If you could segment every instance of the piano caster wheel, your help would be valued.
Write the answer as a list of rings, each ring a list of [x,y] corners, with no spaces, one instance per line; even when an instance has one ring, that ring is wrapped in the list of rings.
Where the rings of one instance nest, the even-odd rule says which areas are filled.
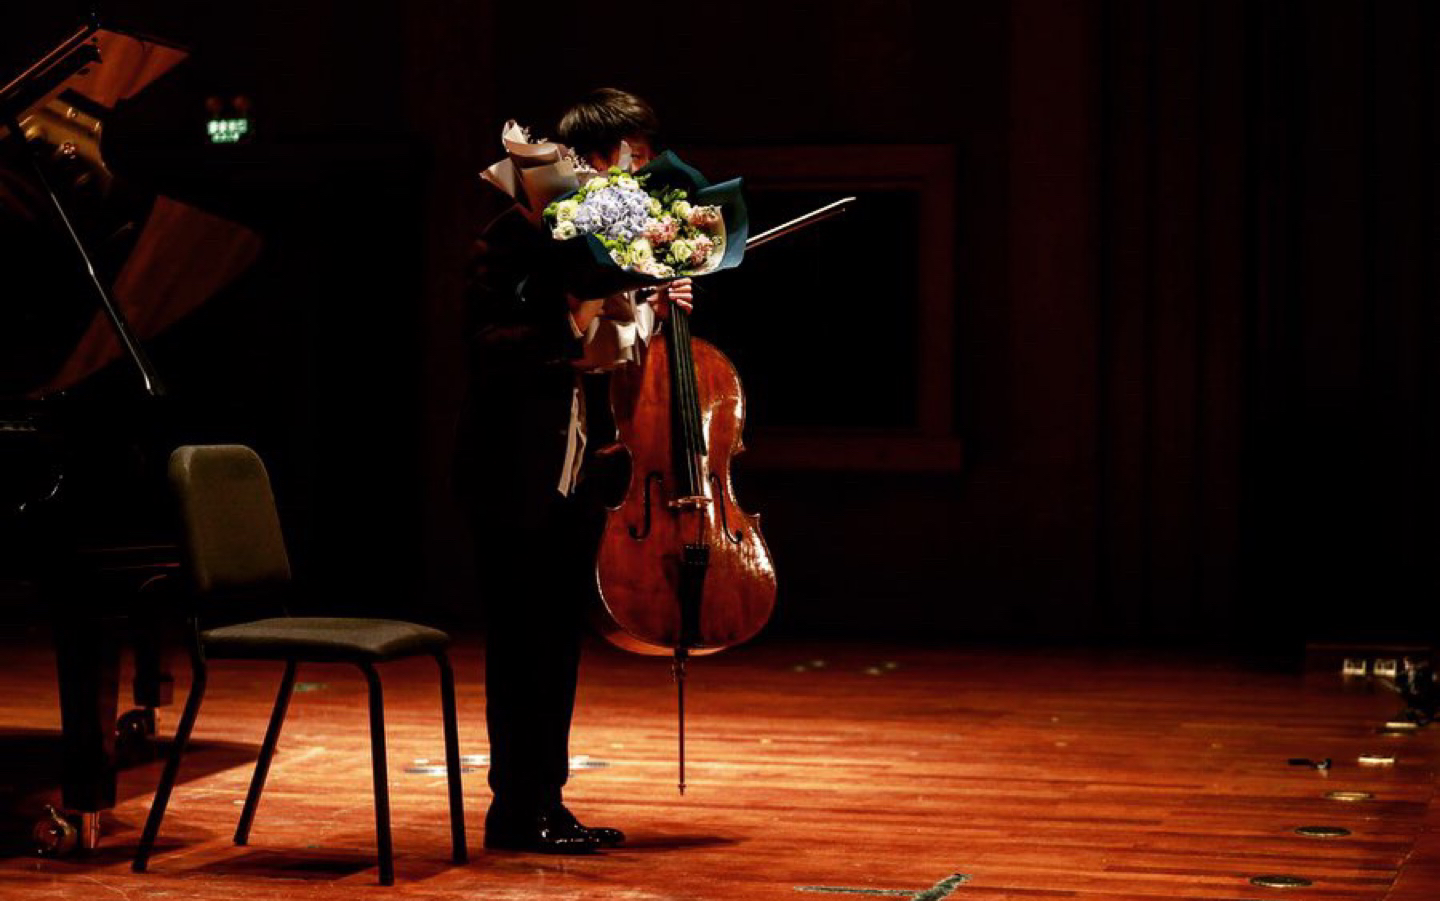
[[[135,763],[148,762],[156,758],[157,715],[155,709],[135,709],[127,712],[118,718],[116,725],[116,756],[123,763]]]
[[[34,825],[32,834],[35,850],[40,856],[51,857],[64,857],[72,854],[79,845],[79,833],[75,826],[63,817],[53,806],[46,805],[47,814]]]

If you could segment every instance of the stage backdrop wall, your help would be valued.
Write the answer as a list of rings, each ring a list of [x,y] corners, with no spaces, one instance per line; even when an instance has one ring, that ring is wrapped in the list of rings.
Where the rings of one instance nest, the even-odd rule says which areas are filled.
[[[720,10],[675,10],[635,25],[647,53],[616,53],[613,43],[555,37],[542,49],[524,38],[529,12],[509,5],[494,10],[492,56],[466,56],[464,69],[492,89],[478,116],[483,163],[492,131],[507,116],[543,123],[580,89],[605,82],[629,86],[657,102],[678,145],[935,143],[955,147],[955,420],[966,458],[961,473],[748,471],[741,499],[763,512],[781,573],[781,631],[993,636],[1099,640],[1425,637],[1434,634],[1436,506],[1435,230],[1436,10],[1422,3],[1018,1],[951,8],[952,26],[930,4],[727,4]],[[775,306],[862,322],[873,310],[834,310],[825,297],[783,297]],[[447,553],[431,560],[436,585],[452,585]],[[581,4],[548,5],[561,19],[587,17]]]
[[[401,553],[389,565],[436,611],[473,610],[466,541],[447,489],[452,427],[463,387],[458,301],[476,170],[493,160],[506,117],[546,124],[581,90],[616,83],[654,100],[677,147],[916,145],[949,148],[955,171],[953,240],[938,249],[953,260],[951,417],[965,457],[959,471],[893,473],[868,467],[746,470],[740,500],[763,513],[781,575],[780,633],[1110,640],[1428,637],[1435,633],[1437,514],[1436,227],[1436,6],[1416,0],[1379,3],[1258,0],[1012,0],[1006,3],[762,3],[757,0],[635,11],[629,41],[597,37],[595,7],[566,0],[541,6],[448,0],[244,4],[228,24],[177,1],[120,4],[159,33],[170,20],[233,63],[282,125],[353,145],[378,132],[413,142],[419,205],[389,204],[387,214],[411,214],[425,253],[385,311],[407,318],[408,349],[376,351],[366,366],[400,366],[413,380],[413,419],[391,432],[393,504],[366,517]],[[772,299],[786,329],[802,314],[864,324],[877,310],[839,306],[824,295]],[[364,501],[334,490],[304,529],[346,523]],[[349,330],[354,341],[395,330],[373,325]]]

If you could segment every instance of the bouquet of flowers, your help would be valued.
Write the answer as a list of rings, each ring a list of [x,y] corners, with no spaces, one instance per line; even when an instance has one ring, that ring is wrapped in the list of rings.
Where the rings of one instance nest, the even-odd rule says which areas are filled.
[[[612,261],[625,269],[662,279],[703,274],[712,270],[722,261],[726,240],[723,215],[720,206],[690,204],[686,190],[673,187],[652,195],[645,190],[648,174],[632,175],[614,167],[608,174],[597,175],[571,197],[551,203],[545,210],[545,220],[555,240],[568,240],[591,234],[608,250]]]
[[[703,177],[668,150],[635,174],[617,168],[591,177],[583,186],[549,203],[544,210],[543,221],[556,241],[573,290],[592,298],[630,288],[658,284],[676,278],[703,275],[740,264],[749,225],[738,179],[712,186]]]
[[[501,131],[506,157],[482,172],[480,177],[512,199],[521,215],[550,234],[556,272],[575,295],[594,299],[638,287],[658,285],[672,279],[705,274],[740,264],[749,230],[739,178],[714,185],[668,150],[636,173],[628,173],[628,148],[622,141],[620,169],[596,174],[566,146],[543,139],[535,140],[526,128],[510,119]]]

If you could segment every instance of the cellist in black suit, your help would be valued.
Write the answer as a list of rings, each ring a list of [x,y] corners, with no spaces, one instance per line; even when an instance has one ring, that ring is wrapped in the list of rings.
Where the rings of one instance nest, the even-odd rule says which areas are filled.
[[[636,363],[643,344],[667,316],[671,303],[691,309],[691,280],[682,278],[644,297],[632,291],[606,298],[575,297],[545,260],[547,234],[506,197],[508,208],[493,218],[473,247],[466,300],[466,331],[470,361],[470,386],[458,447],[457,486],[472,521],[487,618],[486,687],[492,803],[486,818],[486,848],[567,853],[587,852],[625,840],[619,829],[583,827],[563,804],[584,609],[594,592],[594,558],[606,492],[594,453],[613,439],[606,372]],[[602,89],[589,94],[561,117],[557,137],[594,170],[604,172],[627,156],[632,169],[644,166],[659,145],[658,120],[647,102],[622,90]]]

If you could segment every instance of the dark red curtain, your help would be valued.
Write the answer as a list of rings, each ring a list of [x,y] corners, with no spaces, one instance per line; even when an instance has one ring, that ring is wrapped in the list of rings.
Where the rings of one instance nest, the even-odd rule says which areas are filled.
[[[1427,3],[1177,2],[1173,0],[1106,0],[1095,8],[1098,162],[1093,206],[1098,250],[1097,323],[1098,595],[1106,617],[1135,632],[1206,631],[1322,637],[1420,637],[1434,634],[1440,485],[1433,468],[1437,457],[1436,142],[1436,6]]]

